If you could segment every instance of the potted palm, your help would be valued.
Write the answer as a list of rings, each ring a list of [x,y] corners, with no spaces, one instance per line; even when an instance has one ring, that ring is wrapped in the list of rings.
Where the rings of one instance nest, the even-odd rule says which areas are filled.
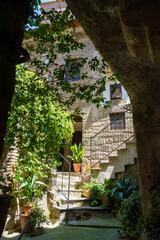
[[[84,144],[81,144],[81,143],[77,146],[76,142],[72,147],[71,145],[72,156],[67,156],[72,159],[73,163],[74,171],[76,172],[80,172],[81,170],[81,164],[83,157],[83,152],[84,152],[83,148]]]
[[[25,178],[17,174],[14,176],[14,180],[16,180],[17,184],[17,190],[15,191],[14,192],[20,200],[22,204],[23,208],[24,211],[20,214],[21,226],[22,230],[30,217],[30,209],[34,209],[36,204],[37,200],[42,198],[43,191],[43,187],[44,187],[48,186],[44,183],[38,180],[36,175],[32,177],[29,177]],[[33,229],[32,227],[28,227],[26,230],[26,232],[34,230]]]

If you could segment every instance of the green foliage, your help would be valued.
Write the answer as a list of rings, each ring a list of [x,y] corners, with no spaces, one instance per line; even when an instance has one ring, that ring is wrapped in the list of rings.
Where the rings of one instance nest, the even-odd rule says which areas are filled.
[[[147,214],[144,218],[144,230],[147,236],[147,239],[152,240],[156,240],[160,239],[160,214],[158,213],[159,209],[157,209],[157,212],[151,212]]]
[[[97,183],[99,182],[95,179],[92,183],[86,184],[85,183],[84,188],[88,188],[91,189],[91,194],[89,198],[91,201],[91,206],[97,206],[102,205],[101,198],[101,194],[103,193],[104,189],[104,185],[100,183]]]
[[[32,211],[32,214],[30,215],[30,219],[35,228],[40,229],[43,227],[41,226],[43,223],[47,223],[48,224],[47,218],[46,217],[44,213],[44,210],[43,210],[37,206],[35,206]]]
[[[105,181],[104,188],[104,192],[103,192],[105,196],[105,197],[110,196],[112,196],[113,190],[115,187],[115,183],[111,180],[113,179],[106,179]]]
[[[139,237],[141,233],[143,220],[142,213],[141,204],[140,195],[138,191],[133,191],[131,195],[129,197],[122,200],[119,212],[120,214],[120,220],[122,224],[122,226],[120,230],[119,231],[120,235],[124,234],[134,240],[135,240]]]
[[[76,142],[72,147],[71,145],[72,156],[67,156],[70,158],[71,158],[74,163],[81,163],[83,158],[83,152],[84,152],[83,148],[84,144],[81,144],[81,143],[77,146]]]
[[[72,138],[73,128],[69,115],[66,110],[61,108],[59,104],[55,100],[55,98],[50,88],[44,85],[42,81],[38,79],[34,73],[29,71],[27,66],[18,66],[16,74],[16,85],[8,120],[8,129],[5,139],[6,144],[13,146],[14,145],[18,150],[19,155],[18,158],[18,166],[22,166],[23,173],[33,177],[34,175],[33,170],[35,166],[35,172],[40,172],[40,178],[46,175],[50,175],[51,167],[54,162],[54,155],[58,152],[65,142],[69,142]]]
[[[106,108],[110,102],[106,102],[101,93],[105,90],[106,77],[105,76],[107,67],[108,68],[107,59],[100,60],[97,56],[92,58],[84,57],[83,53],[85,49],[85,45],[81,42],[75,40],[75,35],[76,29],[72,28],[75,19],[68,8],[64,11],[57,11],[53,9],[47,12],[41,9],[41,15],[36,18],[33,22],[30,22],[31,29],[28,30],[25,35],[26,40],[31,39],[33,41],[26,41],[26,47],[29,52],[32,52],[31,57],[31,64],[35,69],[37,75],[51,86],[57,101],[69,108],[77,99],[92,103],[99,107],[101,102],[105,102],[105,107]],[[69,65],[71,58],[78,51],[78,62],[72,66],[72,70],[70,74],[73,78],[81,68],[81,78],[83,82],[79,81],[71,82],[66,81],[66,69]],[[114,73],[111,80],[115,80],[117,76]],[[47,80],[49,75],[49,81]],[[65,93],[65,99],[63,97]],[[33,30],[33,25],[35,29]]]
[[[38,180],[45,177],[49,178],[51,174],[51,170],[53,166],[58,164],[57,154],[62,146],[71,140],[73,131],[72,123],[70,117],[65,108],[61,108],[59,104],[56,101],[51,89],[38,79],[34,73],[29,71],[27,66],[18,66],[16,74],[16,85],[8,120],[8,130],[5,139],[5,144],[16,147],[18,151],[18,160],[14,167],[14,177],[19,183],[19,190],[25,200],[25,193],[27,194],[26,198],[29,198],[28,194],[33,194],[29,193],[25,190],[31,184],[35,191],[37,186],[37,196],[39,196],[40,189],[37,184]]]
[[[132,193],[134,191],[138,190],[138,185],[136,184],[136,180],[133,180],[132,182],[131,176],[128,177],[122,176],[119,181],[118,180],[115,184],[115,187],[113,188],[112,195],[114,199],[115,205],[118,209],[121,204],[123,200],[124,199],[128,198]]]
[[[47,185],[40,181],[36,180],[36,178],[34,175],[31,179],[28,175],[27,179],[24,178],[20,176],[18,176],[19,172],[18,171],[15,175],[15,176],[16,177],[12,178],[18,182],[18,186],[16,187],[19,189],[14,192],[22,201],[23,199],[23,203],[31,203],[33,204],[38,198],[42,198],[43,191],[42,190],[43,187],[47,187]]]

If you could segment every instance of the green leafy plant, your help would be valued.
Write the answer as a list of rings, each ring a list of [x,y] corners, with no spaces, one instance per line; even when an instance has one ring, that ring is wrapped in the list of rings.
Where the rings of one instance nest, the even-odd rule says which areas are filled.
[[[101,198],[101,194],[103,193],[104,189],[104,185],[100,183],[97,183],[99,182],[95,179],[92,183],[85,184],[84,187],[85,188],[87,188],[91,189],[91,193],[89,197],[89,198],[91,202],[91,206],[97,206],[102,205]]]
[[[119,208],[120,219],[122,226],[119,231],[120,236],[121,235],[124,235],[128,237],[130,237],[130,239],[136,240],[140,235],[142,231],[142,227],[143,219],[142,215],[141,202],[140,195],[138,191],[133,191],[131,195],[127,198],[123,199],[121,203],[120,210]]]
[[[104,192],[103,192],[105,196],[105,197],[110,196],[112,196],[113,190],[115,187],[115,183],[111,180],[113,179],[106,179],[105,181],[104,188]]]
[[[38,198],[42,198],[43,191],[42,188],[47,186],[46,184],[42,182],[37,180],[35,175],[33,178],[28,177],[28,179],[24,179],[23,177],[18,176],[18,174],[12,179],[17,181],[19,186],[18,189],[13,193],[16,193],[21,200],[23,200],[24,203],[31,203],[33,205],[34,202],[38,200]]]
[[[151,212],[147,214],[144,218],[144,230],[147,237],[147,239],[151,240],[155,240],[160,239],[160,215],[157,210],[157,212]]]
[[[74,163],[81,163],[82,162],[84,149],[83,148],[84,144],[81,144],[81,143],[77,146],[76,142],[72,147],[71,145],[72,156],[67,156],[70,158],[71,158]]]
[[[99,59],[99,57],[95,56],[91,59],[90,57],[83,57],[83,52],[86,46],[81,42],[75,40],[76,29],[73,27],[75,19],[68,7],[63,11],[54,9],[54,8],[46,12],[42,7],[41,11],[41,15],[37,16],[36,19],[31,19],[30,26],[25,34],[26,41],[26,47],[29,52],[32,52],[30,63],[35,69],[37,75],[47,83],[49,74],[50,82],[57,101],[69,108],[77,99],[92,103],[99,107],[103,101],[105,102],[104,106],[106,109],[110,102],[105,99],[101,94],[105,89],[106,78],[105,74],[108,67],[107,63],[107,59]],[[81,79],[85,81],[84,85],[75,80],[75,84],[66,81],[66,70],[70,65],[73,55],[73,51],[77,52],[80,57],[76,63],[72,64],[69,75],[73,79],[78,73],[81,68]],[[92,74],[88,74],[91,72],[100,73],[96,79],[94,75],[95,80],[92,84]],[[60,57],[65,55],[64,64],[60,60],[59,62]],[[115,74],[113,74],[112,79],[110,76],[110,80],[115,80],[116,78]],[[66,94],[66,98],[63,98],[64,93],[70,93]],[[88,69],[86,72],[86,65]],[[44,56],[41,58],[38,56]],[[78,112],[78,109],[74,110]],[[33,25],[35,29],[33,30]]]
[[[134,191],[138,190],[138,185],[136,184],[136,180],[132,180],[130,175],[129,177],[122,176],[115,184],[115,186],[112,191],[112,196],[114,200],[114,203],[117,208],[119,208],[122,202],[122,200],[128,198],[132,193]]]
[[[47,220],[47,218],[44,213],[44,210],[40,208],[37,206],[35,206],[32,210],[32,214],[30,216],[30,220],[32,224],[33,224],[36,229],[42,229],[42,224],[47,223],[45,224],[49,224],[49,222]]]
[[[17,160],[14,166],[13,172],[14,184],[15,190],[24,201],[33,201],[41,196],[43,184],[41,179],[50,177],[51,175],[52,168],[55,164],[57,166],[59,162],[57,156],[57,154],[61,148],[71,140],[73,131],[73,128],[70,116],[66,109],[61,107],[57,102],[50,87],[45,85],[34,73],[30,71],[26,65],[17,66],[16,77],[16,85],[8,120],[8,130],[5,137],[5,143],[10,146],[15,146],[18,152]]]

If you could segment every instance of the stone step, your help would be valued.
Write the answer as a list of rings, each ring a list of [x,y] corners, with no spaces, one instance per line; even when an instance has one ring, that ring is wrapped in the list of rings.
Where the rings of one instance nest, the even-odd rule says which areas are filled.
[[[79,181],[73,181],[75,182],[71,181],[70,184],[70,190],[80,189],[83,185],[85,182]],[[58,187],[57,189],[60,188],[58,189],[62,189],[63,186],[63,189],[68,189],[68,182],[65,182],[64,180],[63,185],[62,187],[62,182],[56,182],[54,186],[54,182],[52,188],[52,189],[56,189],[55,188]]]
[[[68,211],[67,208],[68,207],[57,207],[61,214],[62,213],[66,213],[65,217],[65,221],[67,217],[67,211],[69,214],[69,221],[71,221],[76,220],[74,221],[81,220],[90,219],[96,217],[102,217],[102,216],[106,218],[111,218],[112,216],[112,209],[110,208],[95,207],[87,206],[74,207],[70,206]]]
[[[77,197],[78,198],[82,196],[83,190],[77,189],[70,189],[70,197],[72,198],[73,197]],[[63,192],[65,195],[68,195],[68,189],[64,189]],[[59,189],[58,192],[60,192]]]
[[[70,174],[72,176],[81,176],[81,172],[70,172]],[[69,173],[69,172],[63,172],[63,175],[68,175]],[[57,175],[62,175],[62,172],[57,172]]]
[[[59,173],[58,174],[54,173],[53,175],[52,173],[52,179],[63,179],[61,178],[65,179],[69,179],[69,174],[65,174]],[[73,181],[76,180],[80,180],[81,178],[81,174],[77,174],[79,175],[70,175],[70,179]]]
[[[89,201],[88,198],[82,197],[70,197],[69,201],[71,204],[75,203],[84,202],[88,202]],[[68,202],[68,200],[62,195],[60,198],[62,202],[62,204],[64,204]]]
[[[94,217],[90,218],[92,219],[86,219],[74,221],[70,221],[68,224],[68,225],[73,226],[85,227],[98,228],[120,228],[121,226],[121,224],[119,220],[115,217],[98,216]]]

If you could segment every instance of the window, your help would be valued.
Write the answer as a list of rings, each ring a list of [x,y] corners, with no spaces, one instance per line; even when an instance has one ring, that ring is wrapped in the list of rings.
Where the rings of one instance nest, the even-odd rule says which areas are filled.
[[[69,63],[67,67],[66,68],[66,80],[70,82],[71,81],[76,81],[80,80],[80,66],[78,66],[78,59],[72,59]]]
[[[125,129],[125,113],[112,113],[114,114],[110,114],[110,120],[111,126],[111,130],[121,129]]]
[[[118,99],[122,98],[121,84],[113,84],[115,85],[110,85],[110,98],[113,99]]]

